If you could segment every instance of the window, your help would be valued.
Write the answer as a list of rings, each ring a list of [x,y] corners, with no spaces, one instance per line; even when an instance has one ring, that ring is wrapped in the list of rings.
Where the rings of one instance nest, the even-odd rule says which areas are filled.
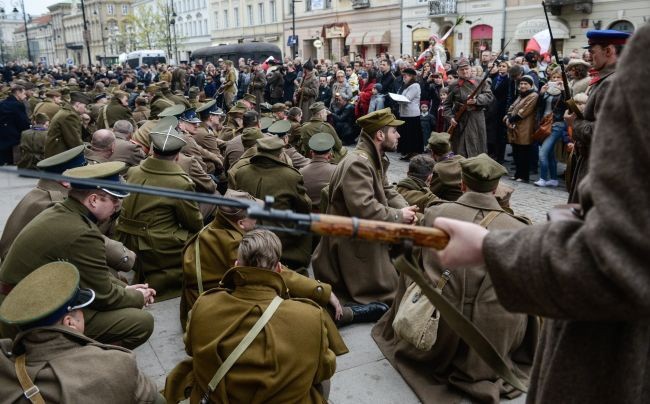
[[[632,23],[628,21],[624,20],[618,20],[611,24],[610,29],[616,30],[629,33],[633,33],[634,31],[634,27]]]
[[[207,19],[204,19],[203,22],[204,31],[204,35],[208,35],[208,23]]]
[[[218,12],[214,12],[214,18],[215,24],[215,28],[217,29],[221,28],[219,26],[219,14]]]
[[[239,9],[238,7],[234,7],[233,13],[234,21],[234,26],[236,27],[240,27]]]
[[[262,3],[258,3],[258,7],[259,21],[260,24],[264,24],[265,23],[264,8],[264,4]]]
[[[248,21],[248,25],[250,26],[254,25],[254,22],[253,9],[252,5],[247,5],[247,11]]]
[[[107,14],[109,15],[113,15],[114,13],[114,6],[112,4],[108,4],[107,7]]]
[[[224,28],[228,28],[229,27],[228,10],[224,10],[223,12],[224,20]]]
[[[270,12],[271,22],[276,22],[277,20],[276,9],[276,5],[275,0],[270,0],[269,3]]]
[[[121,7],[122,13],[122,15],[128,15],[128,6],[127,4],[123,4]]]
[[[319,10],[321,10],[331,8],[331,0],[308,0],[305,2],[306,6],[306,11]]]

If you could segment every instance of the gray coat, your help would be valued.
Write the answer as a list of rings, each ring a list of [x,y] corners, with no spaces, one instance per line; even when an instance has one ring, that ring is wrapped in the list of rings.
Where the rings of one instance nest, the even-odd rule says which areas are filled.
[[[646,403],[650,394],[650,280],[647,231],[650,227],[650,215],[647,208],[650,198],[646,175],[650,172],[650,144],[647,140],[647,129],[650,125],[650,97],[650,83],[647,79],[647,67],[650,62],[650,24],[638,29],[626,48],[601,109],[592,143],[589,174],[580,186],[581,204],[586,213],[585,220],[565,220],[529,227],[518,231],[489,233],[484,242],[485,259],[500,301],[510,311],[531,313],[546,316],[531,378],[528,402],[543,403],[569,402],[576,403]],[[625,150],[625,158],[612,159],[612,136],[616,133],[626,134],[616,137],[617,150]]]

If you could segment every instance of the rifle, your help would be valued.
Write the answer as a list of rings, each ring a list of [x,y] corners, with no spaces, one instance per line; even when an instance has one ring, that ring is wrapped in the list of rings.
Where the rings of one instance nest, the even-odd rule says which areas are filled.
[[[542,4],[544,11],[548,29],[551,41],[551,47],[553,56],[560,67],[562,76],[564,89],[563,93],[564,95],[564,99],[568,109],[573,113],[580,119],[584,119],[583,114],[577,106],[575,102],[572,98],[571,90],[568,83],[568,78],[565,69],[563,60],[560,59],[558,55],[547,11],[546,6],[544,1],[542,1]]]
[[[21,169],[16,170],[0,167],[0,172],[5,172],[24,177],[46,179],[56,181],[64,181],[80,185],[119,190],[124,192],[135,193],[186,200],[220,206],[246,209],[248,217],[259,220],[280,223],[283,227],[265,227],[274,230],[304,234],[311,233],[323,236],[345,237],[391,244],[400,244],[407,240],[411,241],[414,246],[443,249],[448,241],[448,234],[438,229],[395,223],[324,214],[303,214],[294,212],[290,210],[281,210],[270,208],[274,201],[273,197],[267,196],[263,208],[253,201],[229,198],[221,196],[157,187],[129,184],[97,179],[87,179],[75,178],[47,172]]]
[[[462,105],[455,114],[454,119],[456,123],[455,125],[453,124],[448,128],[447,133],[453,136],[460,120],[467,110],[469,106],[468,107],[467,101],[476,97],[476,95],[480,92],[482,87],[487,80],[491,70],[487,70],[478,86],[476,87],[468,97],[466,102],[462,104]],[[503,47],[498,55],[494,60],[498,60],[503,54],[508,45],[511,40],[509,40]]]

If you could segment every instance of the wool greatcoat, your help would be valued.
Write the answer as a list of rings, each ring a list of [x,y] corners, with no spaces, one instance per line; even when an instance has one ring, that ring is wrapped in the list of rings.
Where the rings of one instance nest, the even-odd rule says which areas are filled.
[[[307,195],[302,176],[298,171],[289,164],[280,156],[276,156],[270,153],[257,151],[247,164],[242,165],[235,173],[234,180],[237,188],[246,192],[259,199],[264,200],[267,195],[275,197],[272,207],[276,209],[289,209],[299,213],[311,213],[311,201]],[[278,236],[282,243],[282,262],[291,268],[300,271],[309,265],[311,253],[311,236],[297,235],[279,231]]]
[[[437,197],[449,201],[455,201],[462,195],[461,186],[461,168],[460,161],[465,159],[464,157],[459,155],[452,155],[452,156],[436,162],[434,166],[430,189]]]
[[[129,121],[136,129],[137,124],[130,109],[122,105],[118,98],[113,97],[109,103],[105,105],[99,110],[99,114],[96,121],[96,129],[110,129],[113,127],[114,123],[120,120],[124,120]]]
[[[15,162],[18,168],[32,169],[36,169],[36,164],[43,159],[45,143],[48,129],[41,127],[34,127],[26,130],[21,133],[20,148],[20,160]]]
[[[425,182],[420,179],[413,177],[408,177],[398,182],[396,188],[396,190],[402,195],[409,205],[417,205],[419,209],[419,212],[424,212],[426,208],[430,206],[435,201],[439,199],[436,195],[432,193]]]
[[[391,304],[397,287],[398,276],[389,256],[389,246],[382,243],[323,236],[313,255],[312,262],[315,276],[332,286],[337,296],[343,302],[355,301],[364,304],[376,301]],[[329,203],[327,209],[327,214],[400,223],[402,219],[401,209],[408,206],[407,202],[388,182],[386,176],[389,162],[387,157],[378,153],[369,135],[362,131],[357,147],[337,167],[331,178],[329,186]]]
[[[302,110],[302,121],[307,123],[311,118],[311,112],[309,108],[316,100],[319,94],[319,83],[318,78],[314,72],[307,73],[306,71],[303,71],[303,80],[297,92],[297,106]]]
[[[201,214],[195,202],[160,197],[141,194],[132,194],[125,198],[116,228],[116,238],[138,254],[138,260],[135,267],[139,281],[146,282],[157,291],[157,301],[179,296],[181,287],[182,259],[181,252],[187,240],[203,226]],[[195,191],[194,183],[176,162],[147,157],[139,166],[130,168],[127,175],[129,184],[153,186],[189,191]]]
[[[183,252],[183,291],[180,304],[180,317],[182,327],[185,331],[188,313],[196,301],[199,295],[198,290],[196,256],[196,248],[199,248],[200,265],[203,289],[207,290],[218,287],[224,275],[234,264],[237,257],[239,244],[244,235],[244,231],[228,216],[217,210],[213,221],[196,235],[189,240]],[[331,293],[331,286],[327,284],[301,275],[283,266],[280,273],[292,297],[307,298],[317,303],[322,307],[328,306]],[[337,356],[349,352],[331,318],[327,315],[326,323],[330,348]]]
[[[330,164],[329,159],[325,158],[321,155],[314,155],[309,164],[299,170],[303,177],[308,196],[309,196],[312,202],[312,210],[317,211],[319,210],[321,196],[321,192],[326,185],[329,184],[331,177],[337,166]]]
[[[300,150],[304,156],[308,156],[310,151],[309,145],[308,144],[311,137],[318,133],[328,133],[334,138],[335,143],[332,149],[333,153],[332,163],[337,165],[348,152],[347,148],[344,148],[341,141],[332,125],[317,117],[311,117],[309,121],[302,125],[300,132]]]
[[[83,401],[99,404],[130,403],[146,404],[163,402],[162,398],[157,392],[157,385],[138,369],[135,356],[131,351],[117,346],[102,344],[69,327],[59,325],[39,328],[21,333],[13,343],[9,340],[0,340],[0,403],[6,404],[26,402],[23,391],[17,378],[14,362],[17,355],[25,352],[27,373],[39,390],[46,403],[71,403]]]
[[[66,102],[56,114],[50,123],[46,140],[44,158],[47,158],[83,144],[82,137],[82,128],[80,115]]]
[[[646,74],[650,61],[650,24],[638,28],[626,46],[618,65],[618,71],[603,101],[591,145],[590,172],[580,186],[580,202],[585,215],[583,221],[577,218],[531,226],[515,231],[488,233],[483,244],[485,260],[500,302],[510,311],[536,314],[545,317],[527,398],[528,403],[646,403],[650,394],[650,273],[647,266],[650,261],[647,233],[650,226],[648,176],[650,172],[650,144],[647,140],[650,123],[650,83]],[[624,134],[615,138],[617,150],[625,150],[625,158],[612,158],[612,134]]]
[[[78,268],[80,275],[80,287],[94,289],[96,298],[89,307],[83,309],[86,327],[85,334],[90,337],[106,343],[121,342],[123,346],[132,349],[145,342],[153,330],[153,316],[140,308],[144,305],[143,295],[135,289],[126,289],[125,284],[111,275],[107,264],[105,243],[102,235],[94,221],[94,217],[83,204],[72,198],[68,198],[44,211],[26,225],[14,241],[0,268],[0,281],[14,286],[35,269],[47,263],[62,260],[69,262]],[[2,325],[3,336],[12,335],[12,328]],[[0,300],[4,300],[4,295],[0,294]]]
[[[261,68],[255,72],[254,71],[249,87],[249,93],[255,96],[256,100],[256,104],[255,108],[259,114],[261,106],[264,101],[264,91],[266,86],[267,80],[264,72]]]
[[[51,121],[59,110],[60,109],[60,105],[56,103],[53,99],[49,98],[45,98],[44,100],[36,105],[31,115],[32,119],[38,113],[42,113],[48,116],[49,120]]]
[[[165,396],[169,402],[177,402],[186,387],[191,387],[191,402],[198,402],[218,368],[232,352],[276,296],[281,296],[284,300],[261,332],[239,358],[210,397],[210,401],[216,403],[327,403],[315,386],[333,376],[336,366],[336,356],[329,346],[326,313],[312,300],[290,298],[287,285],[280,274],[267,270],[249,267],[235,267],[224,275],[223,284],[226,289],[213,289],[200,296],[193,307],[185,336],[186,351],[192,358],[178,364],[166,379]]]
[[[598,80],[591,84],[587,90],[588,96],[588,100],[583,112],[584,119],[576,119],[573,126],[573,139],[575,143],[574,153],[572,157],[573,162],[572,167],[570,184],[568,184],[569,196],[568,203],[579,203],[580,199],[578,187],[589,171],[589,153],[597,118],[607,97],[608,91],[616,76],[616,64],[606,66],[603,70],[598,72]]]
[[[489,85],[484,85],[475,97],[477,104],[468,108],[460,120],[454,134],[451,139],[452,149],[454,153],[459,154],[465,157],[473,157],[483,153],[487,153],[487,137],[485,117],[483,110],[491,104],[494,98]],[[478,84],[476,80],[466,80],[460,79],[449,86],[449,95],[443,103],[443,114],[448,123],[450,123],[455,114],[467,100]]]

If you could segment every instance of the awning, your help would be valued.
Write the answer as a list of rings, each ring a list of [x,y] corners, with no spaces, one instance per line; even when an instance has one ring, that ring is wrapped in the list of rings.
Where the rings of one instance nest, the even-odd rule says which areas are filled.
[[[519,40],[523,40],[532,38],[537,33],[547,29],[548,27],[545,19],[531,19],[518,24],[514,33],[513,38]],[[550,24],[554,38],[557,39],[566,39],[570,38],[570,30],[567,24],[560,20],[556,19],[551,19]]]
[[[346,38],[345,45],[347,46],[362,45],[365,32],[351,32]]]
[[[425,41],[429,41],[431,34],[428,28],[419,28],[412,31],[412,41],[416,42]]]
[[[368,31],[364,37],[363,42],[364,45],[369,45],[390,44],[390,31]]]

